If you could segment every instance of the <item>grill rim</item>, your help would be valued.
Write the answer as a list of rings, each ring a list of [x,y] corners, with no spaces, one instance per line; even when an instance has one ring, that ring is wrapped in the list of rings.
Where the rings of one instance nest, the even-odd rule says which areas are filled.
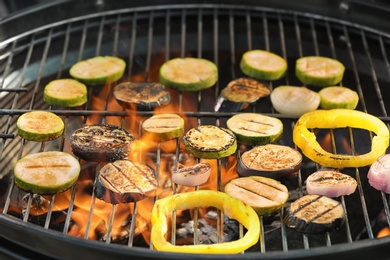
[[[317,250],[315,249],[317,248],[313,248],[309,250],[310,252],[308,253],[310,257],[315,256],[315,254],[310,253]],[[329,247],[325,247],[324,249],[326,251],[321,253],[321,254],[326,255],[328,255]],[[283,258],[283,255],[279,255],[276,252],[275,255],[278,255],[276,258],[279,258],[277,259]],[[288,253],[289,253],[289,257],[291,256],[290,252],[294,252],[296,250],[289,250]],[[307,255],[304,253],[302,253],[301,257],[305,257]],[[358,248],[363,248],[365,247],[364,245],[360,246],[359,244]],[[35,229],[30,230],[30,232],[32,232],[36,233]],[[127,254],[129,253],[129,249],[128,248],[124,250],[126,250]],[[338,247],[335,245],[331,247],[331,249]],[[139,253],[145,254],[145,250],[141,250],[143,251]],[[154,259],[159,255],[152,255]],[[100,249],[101,243],[96,246]],[[338,253],[338,254],[341,252],[332,252],[329,254]],[[3,217],[0,213],[1,219],[0,217],[1,223],[3,219],[1,218]],[[78,239],[77,242],[75,241],[76,244],[80,243],[80,241]],[[18,111],[12,110],[15,112],[19,113],[22,111]],[[368,243],[367,247],[368,246],[372,246],[371,243]],[[274,252],[273,252],[269,254],[273,256],[274,255]],[[248,255],[252,257],[253,257],[253,255],[249,253]],[[356,251],[357,248],[350,249]],[[359,240],[358,242],[354,242],[353,244],[360,242]],[[172,254],[169,254],[170,257],[172,257]],[[316,249],[319,251],[321,251],[321,249]],[[26,235],[30,234],[31,233],[26,233]],[[149,253],[152,250],[148,250]],[[224,255],[224,258],[226,258],[226,255]],[[87,244],[86,246],[88,247],[89,245]],[[345,251],[343,247],[343,252]],[[267,252],[267,257],[269,256]],[[68,238],[69,238],[69,236],[65,237]],[[262,259],[262,257],[258,258],[261,259]],[[297,250],[297,251],[301,251],[301,250]],[[42,233],[45,235],[47,234]],[[12,111],[9,112],[12,113]],[[203,113],[202,116],[204,116]],[[93,243],[92,243],[93,245],[95,244]],[[337,251],[337,249],[334,250]],[[302,250],[302,251],[306,251],[304,250]],[[161,252],[158,253],[161,254]],[[185,255],[186,257],[188,256],[186,255]],[[48,234],[51,235],[53,234]],[[44,231],[46,231],[45,229]],[[370,241],[366,241],[368,242]],[[365,244],[364,242],[363,244]],[[379,244],[381,244],[380,242]],[[111,244],[110,246],[112,246]],[[354,245],[353,247],[355,247]],[[131,248],[130,250],[132,250]],[[135,251],[137,251],[136,249]],[[56,256],[58,256],[57,254]],[[345,248],[345,245],[344,246]]]

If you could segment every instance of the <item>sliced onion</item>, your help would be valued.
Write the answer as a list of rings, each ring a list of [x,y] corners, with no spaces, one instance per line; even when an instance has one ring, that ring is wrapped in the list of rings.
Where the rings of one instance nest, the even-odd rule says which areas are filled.
[[[380,191],[390,194],[390,154],[387,154],[380,157],[372,164],[370,168],[367,176],[369,181],[369,184],[374,188]]]
[[[198,186],[203,184],[206,183],[209,178],[211,171],[211,165],[208,163],[199,163],[195,165],[188,167],[180,168],[172,172],[172,181],[177,184],[185,186]]]
[[[311,90],[305,87],[291,86],[279,86],[272,91],[270,95],[271,101],[273,106],[279,113],[294,117],[299,117],[306,113],[317,109],[320,103],[320,97],[318,93]]]
[[[336,197],[348,195],[354,193],[357,187],[357,181],[349,175],[345,174],[332,170],[321,170],[313,173],[307,178],[306,183],[306,189],[309,194],[314,194],[323,195],[329,197]]]

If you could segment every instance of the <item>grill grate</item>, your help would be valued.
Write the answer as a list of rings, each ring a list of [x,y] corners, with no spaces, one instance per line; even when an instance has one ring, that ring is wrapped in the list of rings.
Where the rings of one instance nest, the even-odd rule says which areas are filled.
[[[68,68],[77,61],[98,55],[115,55],[127,60],[127,68],[124,78],[131,81],[158,81],[158,69],[163,62],[175,57],[195,56],[211,60],[219,66],[220,79],[215,88],[196,93],[172,93],[176,112],[184,114],[189,120],[189,125],[210,124],[225,125],[226,121],[234,113],[215,113],[212,109],[220,91],[230,80],[243,76],[238,64],[243,52],[250,49],[265,49],[279,54],[287,59],[289,70],[285,78],[269,83],[271,88],[281,85],[301,85],[295,77],[293,69],[297,58],[303,56],[318,55],[336,58],[347,66],[343,84],[357,91],[360,99],[357,109],[375,115],[388,123],[388,105],[383,101],[389,98],[390,67],[388,50],[390,46],[390,35],[343,21],[308,14],[268,8],[257,7],[209,5],[161,6],[124,9],[117,11],[97,13],[51,24],[8,39],[0,43],[0,116],[0,186],[0,208],[6,220],[15,217],[21,221],[51,232],[55,229],[67,235],[73,222],[70,214],[78,207],[74,203],[77,190],[76,186],[70,191],[70,201],[67,209],[61,210],[63,221],[60,227],[54,227],[58,213],[56,209],[56,196],[48,197],[48,213],[38,217],[30,214],[36,199],[32,194],[26,194],[13,185],[12,168],[16,160],[29,153],[53,149],[69,151],[69,135],[77,128],[84,124],[94,122],[109,123],[114,122],[140,135],[139,124],[153,113],[149,112],[134,112],[118,109],[110,89],[89,88],[89,102],[81,109],[61,109],[50,107],[43,102],[42,90],[50,80],[69,77]],[[261,240],[254,250],[263,253],[279,251],[284,252],[296,249],[309,249],[348,244],[353,246],[359,240],[374,240],[379,228],[390,225],[390,215],[387,195],[376,191],[369,187],[366,176],[367,168],[344,170],[358,180],[358,189],[354,195],[339,198],[348,213],[348,221],[342,230],[317,236],[299,234],[286,228],[278,215],[275,219],[261,218]],[[38,109],[51,110],[64,118],[67,129],[63,138],[45,143],[24,142],[17,134],[16,121],[19,115],[27,111]],[[331,130],[323,134],[331,137],[328,143],[333,152],[365,153],[370,145],[370,134],[354,129],[343,131]],[[247,110],[281,118],[284,124],[285,132],[281,143],[294,147],[291,135],[295,120],[275,113],[269,100],[265,98]],[[293,199],[304,194],[304,182],[308,174],[320,167],[306,159],[297,177],[287,182]],[[112,243],[111,231],[119,206],[112,205],[107,219],[105,243]],[[94,194],[90,191],[91,197],[84,240],[88,240],[88,230],[92,229],[94,212],[98,211]],[[157,173],[162,172],[161,158],[167,155],[161,144],[151,156]],[[131,221],[128,231],[127,247],[139,247],[136,240],[136,221]],[[216,160],[217,178],[214,189],[221,189],[225,160]],[[83,174],[94,176],[101,165],[83,164]],[[132,213],[129,218],[138,219],[139,203],[134,203],[128,207]],[[222,234],[222,217],[218,214],[217,235],[220,242]],[[173,153],[176,161],[180,156],[180,140],[177,140]],[[384,216],[385,221],[380,227],[377,216]],[[198,222],[198,214],[196,210],[193,221]],[[195,231],[195,241],[199,234]]]

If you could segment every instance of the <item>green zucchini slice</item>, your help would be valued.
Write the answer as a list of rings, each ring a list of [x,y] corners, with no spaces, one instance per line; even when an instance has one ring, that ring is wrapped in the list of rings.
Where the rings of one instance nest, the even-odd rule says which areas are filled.
[[[87,88],[84,84],[73,79],[59,79],[51,81],[45,88],[44,91],[44,101],[48,104],[53,106],[62,107],[75,107],[83,105],[87,102]]]
[[[295,70],[296,76],[302,83],[309,85],[317,86],[322,87],[335,85],[341,81],[343,77],[345,69],[344,65],[340,62],[334,59],[318,56],[308,56],[300,58],[296,61],[296,66]]]
[[[243,144],[255,146],[278,142],[282,137],[283,131],[283,123],[279,119],[255,113],[242,113],[233,116],[226,121],[227,128],[233,132],[237,138],[237,141]]]
[[[220,127],[212,125],[202,125],[195,128],[190,129],[183,137],[183,142],[186,149],[189,153],[193,154],[196,158],[213,159],[220,159],[228,156],[232,154],[236,151],[237,147],[237,141],[235,136],[230,130]]]
[[[46,195],[55,194],[66,190],[73,186],[79,177],[80,167],[78,160],[68,153],[57,151],[51,151],[47,152],[43,152],[31,154],[25,156],[16,162],[14,169],[15,183],[20,189],[37,194]]]
[[[217,82],[218,78],[218,70],[216,65],[212,62],[208,60],[199,58],[175,58],[164,63],[161,67],[159,71],[160,82],[167,87],[178,90],[183,91],[198,91],[212,87]]]
[[[53,140],[61,136],[64,130],[64,123],[62,119],[54,113],[46,111],[33,111],[22,114],[17,121],[18,135],[27,140],[41,142]]]
[[[357,92],[345,87],[339,86],[332,86],[321,89],[318,93],[320,97],[320,107],[324,109],[334,109],[338,108],[351,109],[355,109],[359,101],[359,97]]]
[[[262,80],[276,80],[282,77],[285,73],[287,69],[287,63],[285,59],[275,54],[268,51],[262,50],[252,50],[244,53],[240,62],[240,67],[243,73],[250,77]]]
[[[242,177],[234,179],[228,182],[223,190],[229,195],[242,201],[246,204],[252,207],[258,215],[263,216],[269,215],[279,210],[284,206],[288,199],[289,195],[287,187],[278,181],[273,179],[264,177],[256,176],[252,176],[248,177]]]
[[[143,122],[142,127],[143,138],[157,142],[162,142],[182,137],[184,133],[184,119],[176,114],[158,114],[149,118]]]
[[[86,84],[93,85],[102,85],[114,82],[120,79],[123,75],[126,65],[125,61],[119,58],[111,56],[98,56],[89,59],[78,62],[70,68],[70,75],[74,78]]]

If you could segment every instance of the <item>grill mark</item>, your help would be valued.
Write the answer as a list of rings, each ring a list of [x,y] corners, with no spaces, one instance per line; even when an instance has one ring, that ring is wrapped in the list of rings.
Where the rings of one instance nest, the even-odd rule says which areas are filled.
[[[340,181],[350,179],[347,177],[339,177],[341,178],[333,177],[320,177],[316,179],[311,180],[314,182],[321,182],[329,180],[333,180]]]
[[[309,223],[313,222],[317,219],[323,216],[329,212],[335,209],[341,205],[339,204],[336,205],[331,208],[324,211],[319,214],[315,215],[317,216],[312,219],[308,221]]]
[[[235,186],[248,192],[254,194],[258,196],[266,199],[270,201],[275,202],[275,201],[271,199],[271,198],[255,192],[256,191],[251,190],[239,185],[235,184],[232,184]]]
[[[238,129],[243,130],[250,132],[264,134],[268,134],[266,132],[260,131],[256,131],[243,127],[242,127]]]
[[[295,214],[302,210],[309,205],[317,201],[323,197],[322,195],[317,195],[317,197],[315,199],[311,200],[304,204],[299,206],[296,210],[291,213],[294,214]]]
[[[63,164],[59,164],[57,165],[49,165],[51,166],[43,165],[29,165],[25,166],[26,168],[31,169],[47,168],[69,168],[72,166]]]
[[[269,187],[273,188],[278,191],[283,192],[285,191],[279,188],[281,187],[277,187],[272,185],[268,183],[263,182],[257,179],[252,179],[255,181]]]

